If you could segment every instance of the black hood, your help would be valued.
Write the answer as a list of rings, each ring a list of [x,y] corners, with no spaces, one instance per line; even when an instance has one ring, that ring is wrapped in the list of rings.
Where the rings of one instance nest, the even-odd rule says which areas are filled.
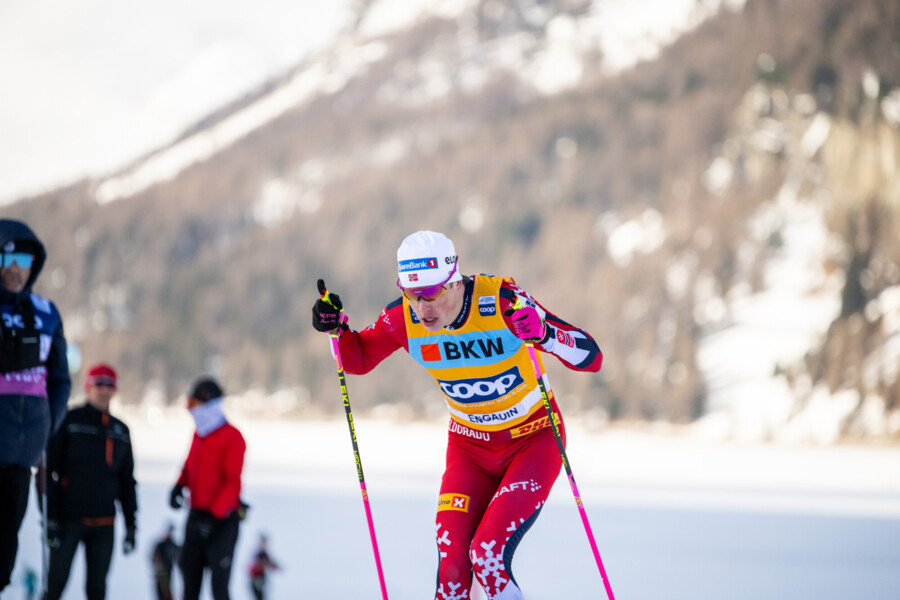
[[[10,219],[0,219],[0,252],[28,252],[34,255],[34,262],[32,266],[30,276],[22,293],[30,293],[32,287],[43,267],[46,257],[46,252],[43,245],[31,229],[23,222]]]

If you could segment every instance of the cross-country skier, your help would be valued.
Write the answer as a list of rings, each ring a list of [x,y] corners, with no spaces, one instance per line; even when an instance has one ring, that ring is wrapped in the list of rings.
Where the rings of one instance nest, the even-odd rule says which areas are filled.
[[[324,333],[340,327],[339,346],[345,372],[364,375],[401,347],[435,378],[450,412],[447,454],[436,515],[436,535],[439,554],[436,600],[468,599],[474,573],[490,600],[519,600],[523,597],[510,569],[515,548],[536,519],[560,471],[562,462],[526,345],[528,341],[543,353],[555,355],[568,369],[598,372],[603,356],[592,336],[549,313],[511,278],[486,275],[463,276],[459,270],[454,244],[441,233],[420,230],[404,239],[397,252],[400,297],[386,306],[373,325],[359,331],[347,328],[339,295],[329,294],[330,303],[320,298],[313,307],[313,326]],[[565,432],[550,388],[549,401],[564,440]],[[538,364],[546,385],[545,371],[538,352]]]

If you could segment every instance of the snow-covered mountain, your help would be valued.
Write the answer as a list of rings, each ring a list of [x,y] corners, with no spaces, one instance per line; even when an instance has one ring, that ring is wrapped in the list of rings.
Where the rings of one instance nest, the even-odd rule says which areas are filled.
[[[430,18],[455,20],[461,24],[454,41],[436,44],[421,56],[401,82],[387,83],[379,98],[383,102],[424,106],[440,102],[451,92],[475,94],[499,72],[508,73],[540,95],[554,95],[579,85],[587,77],[603,74],[611,76],[642,61],[655,58],[661,49],[723,8],[739,11],[745,0],[638,0],[631,2],[596,0],[575,3],[529,2],[511,4],[473,0],[377,0],[356,3],[334,43],[305,62],[285,80],[216,123],[186,137],[140,161],[123,172],[101,179],[96,191],[97,201],[103,203],[133,195],[156,183],[170,179],[189,166],[206,159],[284,113],[315,98],[338,95],[348,83],[391,54],[391,47],[402,41],[402,32]],[[480,39],[474,25],[478,18],[491,18],[510,25],[487,39]],[[568,12],[557,4],[573,6]]]
[[[67,333],[86,355],[111,352],[134,385],[121,391],[131,400],[173,398],[199,370],[219,373],[232,388],[277,394],[280,413],[324,410],[333,387],[329,357],[307,325],[312,282],[322,276],[343,298],[353,326],[363,328],[395,293],[389,277],[398,239],[418,228],[442,229],[454,238],[464,271],[510,274],[559,316],[583,326],[597,338],[607,357],[598,379],[550,367],[555,390],[565,410],[598,425],[610,420],[679,423],[716,438],[832,441],[843,436],[894,437],[900,432],[897,300],[900,271],[896,212],[899,78],[891,55],[897,11],[874,0],[691,2],[554,0],[402,2],[385,0],[352,4],[352,19],[332,44],[265,86],[216,111],[174,141],[124,169],[12,207],[20,217],[40,218],[56,262],[45,283],[66,314]],[[391,358],[354,390],[355,405],[408,418],[440,411],[432,382]]]
[[[40,0],[33,2],[0,4],[0,78],[5,92],[0,99],[0,162],[5,166],[0,187],[0,205],[89,176],[99,176],[116,170],[155,149],[167,145],[195,121],[277,78],[334,37],[344,22],[350,0],[334,0],[324,3],[307,0],[260,0],[251,5],[246,2],[195,0],[187,4],[171,0],[148,3],[135,0],[101,3],[90,0],[72,0],[64,3]]]

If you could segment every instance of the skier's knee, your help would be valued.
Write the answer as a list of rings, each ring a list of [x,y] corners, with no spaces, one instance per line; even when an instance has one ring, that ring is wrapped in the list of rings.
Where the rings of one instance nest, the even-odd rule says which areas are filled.
[[[457,561],[451,561],[446,559],[441,561],[438,571],[438,581],[443,582],[468,583],[471,578],[471,566],[467,560],[464,564]]]

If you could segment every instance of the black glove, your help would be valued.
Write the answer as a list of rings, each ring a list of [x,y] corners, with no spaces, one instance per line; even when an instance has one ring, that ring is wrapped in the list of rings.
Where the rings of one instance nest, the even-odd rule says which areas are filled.
[[[193,510],[188,520],[187,530],[192,532],[203,541],[207,541],[218,527],[220,520],[215,517],[212,513],[205,511]]]
[[[329,297],[330,302],[327,302],[321,298],[317,300],[312,309],[312,318],[313,326],[317,331],[324,332],[329,332],[341,325],[341,318],[342,304],[339,295],[331,293]]]
[[[169,503],[172,508],[177,510],[181,508],[184,504],[184,493],[183,495],[184,486],[176,484],[172,489],[170,493]]]
[[[128,528],[123,543],[123,553],[127,555],[134,551],[136,543],[135,536],[136,532],[134,528]]]
[[[58,548],[61,543],[61,539],[62,529],[59,523],[54,519],[48,519],[46,526],[46,534],[47,538],[46,541],[49,548],[54,549]]]

